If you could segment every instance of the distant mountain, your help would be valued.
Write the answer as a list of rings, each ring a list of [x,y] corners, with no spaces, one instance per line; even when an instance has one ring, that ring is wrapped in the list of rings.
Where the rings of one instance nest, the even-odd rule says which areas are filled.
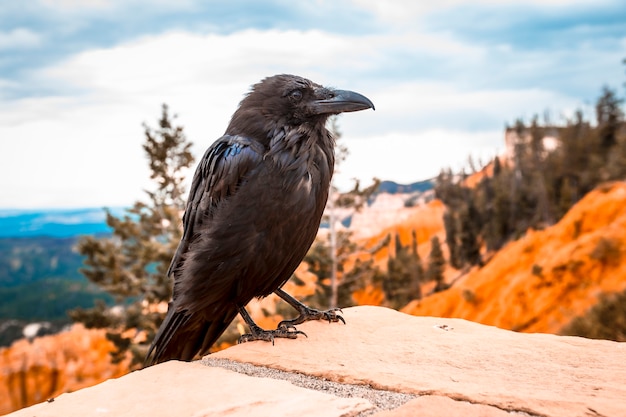
[[[429,179],[408,184],[401,184],[391,181],[382,181],[377,191],[378,193],[401,194],[408,194],[416,192],[424,192],[430,190],[434,188],[435,179]]]
[[[78,307],[92,307],[95,299],[104,299],[110,302],[112,298],[100,289],[89,283],[79,271],[83,264],[84,257],[76,252],[74,248],[80,235],[107,234],[111,232],[106,223],[104,210],[99,208],[86,208],[66,210],[0,210],[0,301],[0,329],[3,328],[2,320],[17,320],[22,322],[49,321],[64,323],[69,321],[65,311]],[[112,209],[113,214],[118,215],[124,214],[122,209]],[[5,342],[10,339],[0,331],[0,338]]]
[[[2,319],[20,320],[25,322],[42,321],[68,322],[66,311],[78,307],[92,307],[95,299],[103,299],[109,302],[113,299],[94,285],[89,283],[79,270],[83,265],[84,257],[74,250],[79,237],[32,236],[34,237],[10,237],[0,238],[0,301],[0,329],[2,328]],[[6,339],[1,332],[0,339]]]
[[[77,282],[85,279],[77,270],[83,266],[83,257],[75,251],[74,247],[78,241],[78,237],[64,237],[37,236],[33,237],[12,237],[0,238],[0,288],[20,286],[29,283],[35,283],[44,279],[55,278]]]
[[[40,209],[36,210],[0,209],[0,238],[9,237],[28,237],[39,236],[68,237],[85,234],[106,233],[111,232],[105,221],[105,211],[101,208],[82,208],[80,209]],[[115,208],[111,210],[113,214],[123,214],[123,208]]]

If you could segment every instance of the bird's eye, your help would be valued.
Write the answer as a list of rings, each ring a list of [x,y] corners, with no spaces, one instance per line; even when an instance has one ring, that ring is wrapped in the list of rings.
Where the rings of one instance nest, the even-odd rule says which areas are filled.
[[[294,101],[299,101],[301,100],[303,95],[301,90],[293,90],[289,95],[290,99]]]

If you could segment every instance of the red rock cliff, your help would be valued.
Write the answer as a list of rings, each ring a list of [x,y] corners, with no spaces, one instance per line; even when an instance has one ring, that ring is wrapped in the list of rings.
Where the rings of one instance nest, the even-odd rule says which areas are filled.
[[[109,353],[114,347],[105,337],[104,330],[88,330],[80,325],[74,325],[70,330],[54,335],[37,338],[30,342],[25,339],[16,341],[11,347],[0,349],[0,414],[5,414],[23,407],[37,403],[66,392],[70,392],[96,384],[110,378],[118,377],[128,372],[128,365],[124,363],[116,365],[110,363]]]

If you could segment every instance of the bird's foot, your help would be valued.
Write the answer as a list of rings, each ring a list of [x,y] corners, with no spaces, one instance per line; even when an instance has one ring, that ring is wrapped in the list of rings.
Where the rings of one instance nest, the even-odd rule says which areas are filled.
[[[299,309],[300,315],[294,319],[281,321],[278,326],[278,329],[285,328],[294,328],[295,325],[312,320],[328,320],[328,322],[340,322],[346,323],[344,318],[338,313],[342,313],[341,308],[334,308],[327,310],[323,310],[323,311],[311,308],[303,305],[304,307]]]
[[[279,326],[276,330],[265,330],[257,326],[250,327],[250,333],[242,334],[238,340],[238,344],[244,343],[246,342],[260,340],[270,342],[270,340],[274,346],[274,338],[281,338],[296,339],[299,334],[301,334],[307,337],[305,333],[296,329],[294,325],[287,324],[283,326]]]

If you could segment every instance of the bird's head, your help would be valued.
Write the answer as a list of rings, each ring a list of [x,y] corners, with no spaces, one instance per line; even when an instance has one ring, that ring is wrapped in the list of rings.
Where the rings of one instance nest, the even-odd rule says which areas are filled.
[[[324,125],[328,117],[334,114],[364,110],[370,108],[374,109],[374,104],[366,97],[356,92],[327,88],[299,76],[282,74],[266,78],[253,86],[250,92],[241,102],[239,108],[234,114],[226,134],[244,134],[262,136],[270,126],[285,125],[319,124]]]

